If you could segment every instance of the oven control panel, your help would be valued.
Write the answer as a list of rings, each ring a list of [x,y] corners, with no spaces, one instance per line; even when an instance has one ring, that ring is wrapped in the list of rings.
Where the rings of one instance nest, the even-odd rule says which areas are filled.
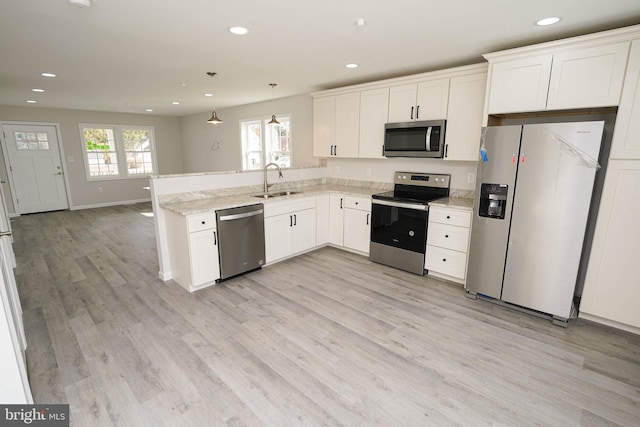
[[[403,172],[395,172],[394,184],[399,184],[421,186],[445,188],[449,188],[450,176],[449,174],[431,174],[425,173]]]

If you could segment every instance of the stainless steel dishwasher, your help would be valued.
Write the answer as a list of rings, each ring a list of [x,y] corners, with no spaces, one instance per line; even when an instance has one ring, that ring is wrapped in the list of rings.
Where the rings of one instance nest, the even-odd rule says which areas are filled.
[[[222,280],[260,268],[264,264],[265,256],[264,229],[264,212],[262,204],[251,205],[221,210],[216,212],[220,264]]]

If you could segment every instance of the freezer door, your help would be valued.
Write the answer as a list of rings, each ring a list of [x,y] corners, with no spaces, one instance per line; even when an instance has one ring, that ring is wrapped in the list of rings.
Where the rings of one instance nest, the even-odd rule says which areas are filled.
[[[578,122],[572,123],[524,125],[511,225],[502,296],[505,301],[563,318],[569,318],[586,225],[604,122]]]
[[[476,293],[500,299],[501,293],[511,212],[513,197],[522,126],[487,127],[485,142],[488,158],[487,162],[479,161],[473,223],[470,244],[467,284],[467,290]],[[480,189],[483,183],[508,185],[504,219],[479,217]]]

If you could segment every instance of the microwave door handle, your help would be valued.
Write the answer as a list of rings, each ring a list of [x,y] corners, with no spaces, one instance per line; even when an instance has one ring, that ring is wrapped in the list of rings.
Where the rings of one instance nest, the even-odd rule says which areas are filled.
[[[430,125],[427,129],[425,140],[425,151],[431,151],[431,136],[432,128]]]

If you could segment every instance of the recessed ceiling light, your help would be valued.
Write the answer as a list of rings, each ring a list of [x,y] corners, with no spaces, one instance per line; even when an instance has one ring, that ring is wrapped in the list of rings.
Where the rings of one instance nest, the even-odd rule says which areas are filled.
[[[233,34],[238,35],[244,35],[248,33],[248,29],[244,27],[238,26],[233,26],[235,27],[231,27],[227,30]]]
[[[355,63],[348,63],[350,64],[346,64],[345,67],[351,69],[358,68],[359,66],[359,64]]]
[[[71,5],[76,6],[82,8],[89,8],[91,5],[91,1],[89,0],[68,0]]]
[[[151,108],[144,110],[147,112],[153,112],[153,109],[149,109]]]
[[[548,18],[541,19],[536,22],[537,27],[538,26],[546,26],[555,24],[561,21],[561,18],[557,17],[550,17]]]
[[[174,101],[173,100],[172,105],[178,105],[181,103],[178,101]]]
[[[41,93],[45,92],[44,89],[37,88],[33,88],[32,91],[33,92]]]
[[[34,104],[38,101],[33,100],[26,100],[26,103]]]
[[[46,77],[56,77],[56,74],[47,72],[43,72],[42,71],[41,76]]]
[[[205,93],[204,96],[207,97],[211,97],[214,95],[211,93]]]

